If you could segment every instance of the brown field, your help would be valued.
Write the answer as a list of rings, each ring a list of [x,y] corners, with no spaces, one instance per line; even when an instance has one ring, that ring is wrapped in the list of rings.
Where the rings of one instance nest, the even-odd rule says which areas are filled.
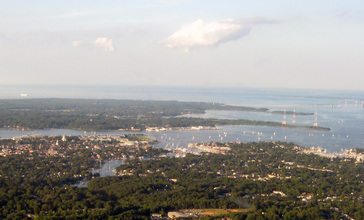
[[[231,212],[247,212],[251,210],[249,209],[226,209],[228,210],[222,209],[192,209],[187,211],[194,213],[198,215],[208,215],[212,216],[225,215]],[[183,212],[188,210],[181,210]]]
[[[250,211],[250,209],[227,209],[228,212],[246,212]]]

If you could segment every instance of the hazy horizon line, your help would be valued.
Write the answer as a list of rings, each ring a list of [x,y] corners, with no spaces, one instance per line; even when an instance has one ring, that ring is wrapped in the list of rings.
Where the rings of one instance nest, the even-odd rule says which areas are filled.
[[[43,83],[31,84],[1,84],[0,82],[0,86],[15,86],[13,87],[22,86],[26,86],[35,87],[39,86],[44,87],[98,87],[126,87],[133,88],[131,87],[138,88],[166,88],[183,89],[187,88],[200,89],[248,89],[271,90],[295,90],[318,91],[345,91],[360,92],[364,92],[364,87],[363,89],[341,88],[336,89],[330,88],[319,88],[297,87],[270,87],[248,86],[216,86],[210,85],[212,86],[206,85],[202,86],[196,85],[185,85],[187,86],[179,85],[144,85],[122,84],[47,84]]]

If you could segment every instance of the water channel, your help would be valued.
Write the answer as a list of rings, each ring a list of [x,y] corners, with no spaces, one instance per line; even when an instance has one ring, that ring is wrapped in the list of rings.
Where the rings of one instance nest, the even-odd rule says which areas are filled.
[[[124,164],[124,160],[120,159],[116,159],[118,160],[108,160],[103,164],[101,169],[96,169],[92,170],[92,174],[100,173],[100,177],[115,176],[116,176],[116,173],[114,171],[117,167],[123,164]],[[70,186],[83,187],[87,187],[89,180],[84,180]]]

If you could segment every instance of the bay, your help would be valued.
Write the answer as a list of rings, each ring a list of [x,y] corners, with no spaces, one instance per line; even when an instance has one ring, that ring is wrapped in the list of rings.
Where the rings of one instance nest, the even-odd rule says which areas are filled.
[[[364,148],[364,91],[309,90],[285,89],[237,88],[212,88],[176,87],[96,86],[28,86],[14,85],[14,86],[0,86],[0,99],[15,98],[19,99],[38,98],[81,98],[154,100],[198,101],[223,103],[231,105],[259,107],[267,108],[271,111],[292,111],[310,113],[317,113],[318,126],[329,127],[331,131],[320,131],[304,129],[290,129],[279,127],[249,126],[221,126],[219,130],[183,131],[153,132],[136,132],[147,134],[161,142],[154,147],[183,148],[192,142],[229,141],[288,141],[304,146],[320,146],[332,152],[350,148]],[[283,114],[252,112],[219,111],[208,111],[204,115],[184,115],[194,117],[230,119],[242,119],[283,122]],[[5,138],[30,134],[57,135],[83,135],[84,131],[79,131],[63,129],[52,129],[48,130],[21,131],[9,130],[0,130],[0,137]],[[300,115],[296,114],[296,125],[312,125],[315,120],[315,115]],[[97,131],[96,134],[119,134],[132,132],[108,131]],[[292,123],[292,115],[286,115],[287,124]],[[25,97],[18,94],[29,94]],[[94,134],[89,132],[85,134]]]

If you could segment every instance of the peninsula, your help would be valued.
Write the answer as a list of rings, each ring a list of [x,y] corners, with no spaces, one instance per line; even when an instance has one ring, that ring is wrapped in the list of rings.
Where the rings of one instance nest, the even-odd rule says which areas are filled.
[[[96,131],[103,130],[119,130],[144,131],[147,127],[184,128],[200,126],[208,127],[212,127],[224,125],[242,125],[265,126],[271,126],[278,127],[283,125],[279,123],[268,121],[259,121],[247,119],[239,119],[235,120],[229,119],[201,118],[183,117],[183,115],[199,113],[197,114],[203,114],[206,110],[263,112],[264,113],[270,113],[268,109],[226,105],[221,103],[203,102],[154,101],[132,100],[85,99],[24,99],[20,100],[0,100],[0,127],[4,129],[17,129],[21,130],[40,129],[65,129],[88,130]],[[328,128],[297,125],[284,125],[284,127],[291,128],[317,129],[322,130],[331,130]]]

